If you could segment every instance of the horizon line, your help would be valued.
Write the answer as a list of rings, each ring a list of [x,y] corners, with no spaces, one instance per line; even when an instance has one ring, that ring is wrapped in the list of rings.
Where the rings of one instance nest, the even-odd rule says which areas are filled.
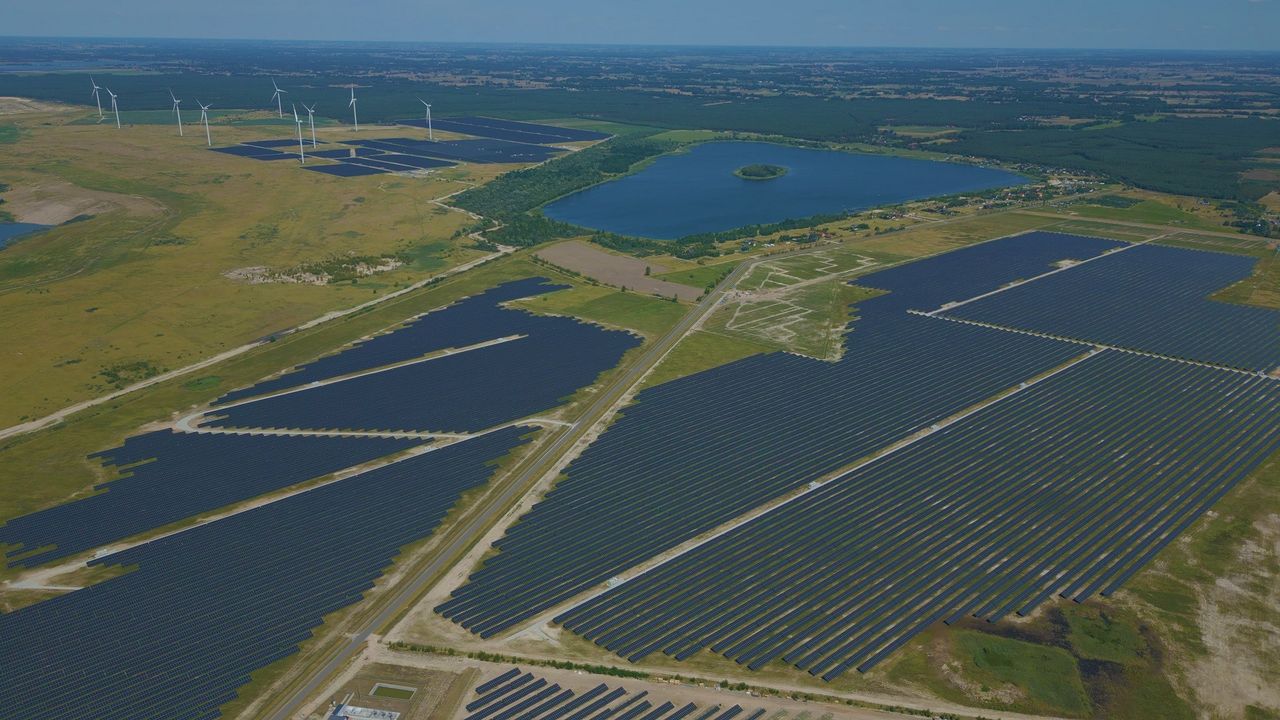
[[[1054,51],[1059,52],[1141,52],[1229,54],[1234,53],[1275,55],[1280,54],[1280,48],[1260,48],[1252,47],[1230,48],[1183,47],[1044,46],[918,45],[858,45],[715,43],[609,42],[571,42],[515,40],[415,40],[319,38],[213,37],[99,35],[0,34],[0,40],[150,41],[321,44],[373,44],[396,45],[569,47],[596,48],[677,48],[722,49],[869,50],[918,50],[1008,52]]]

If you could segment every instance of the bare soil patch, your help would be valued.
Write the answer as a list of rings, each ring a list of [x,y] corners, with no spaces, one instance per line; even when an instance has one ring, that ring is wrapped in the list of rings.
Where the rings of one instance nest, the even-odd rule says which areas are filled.
[[[52,103],[17,97],[7,96],[0,96],[0,115],[7,115],[23,113],[54,112],[69,109],[69,106],[58,103]]]
[[[5,193],[5,209],[12,213],[19,221],[44,225],[59,225],[79,216],[100,214],[114,210],[123,209],[138,215],[158,215],[165,209],[153,200],[144,197],[86,189],[64,181],[50,181],[31,185],[17,185]]]
[[[702,289],[659,279],[651,276],[667,271],[666,267],[648,260],[612,254],[580,241],[565,241],[540,250],[535,254],[547,262],[572,271],[602,283],[640,292],[689,301],[695,300],[703,293]]]

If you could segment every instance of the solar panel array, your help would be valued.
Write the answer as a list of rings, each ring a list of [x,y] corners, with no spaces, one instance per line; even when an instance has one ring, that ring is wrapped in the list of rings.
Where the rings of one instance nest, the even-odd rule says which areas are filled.
[[[222,404],[338,376],[405,361],[448,348],[462,348],[487,340],[519,334],[529,334],[550,318],[519,310],[504,308],[502,304],[513,300],[535,296],[568,288],[541,277],[534,277],[507,282],[412,319],[394,331],[377,335],[334,354],[323,357],[275,378],[225,394],[214,403]]]
[[[682,660],[707,647],[755,670],[779,658],[829,680],[854,667],[863,672],[934,622],[974,615],[995,621],[1013,610],[1025,615],[1055,591],[1079,601],[1100,590],[1111,592],[1280,445],[1280,383],[1257,377],[1114,351],[1105,351],[901,450],[877,460],[730,531],[559,616],[564,626],[633,661],[660,651]]]
[[[1034,605],[1069,582],[1072,597],[1113,589],[1276,446],[1276,387],[1271,379],[1109,350],[856,474],[857,487],[908,493],[914,504],[875,505],[876,496],[837,495],[848,477],[756,520],[681,559],[654,571],[562,616],[567,626],[634,660],[660,649],[681,658],[707,646],[756,667],[778,656],[830,679],[852,667],[868,668],[942,613],[995,616]],[[509,629],[701,533],[926,429],[939,420],[1028,381],[1086,352],[1079,344],[907,314],[970,298],[1049,271],[1063,260],[1085,260],[1126,246],[1113,240],[1029,232],[864,276],[858,284],[891,291],[860,305],[840,362],[823,363],[783,354],[756,356],[644,391],[614,424],[568,468],[553,489],[494,544],[496,551],[437,611],[484,638]],[[1019,520],[1011,507],[1039,510],[1050,535],[999,525]],[[791,552],[791,542],[836,553],[813,568]],[[1110,263],[1141,249],[1129,249],[1024,286]],[[1141,457],[1147,473],[1114,477],[1100,472],[1109,462],[1130,472]],[[1210,268],[1198,287],[1207,292],[1227,275]],[[732,538],[777,526],[780,540],[757,534],[731,547]],[[1102,512],[1084,513],[1098,497],[1122,498]],[[946,561],[948,551],[971,560],[978,573]],[[1024,436],[1027,422],[1036,422],[1044,434]],[[1052,407],[1069,414],[1047,418],[1036,411]],[[1053,503],[1054,492],[1077,493],[1064,503]],[[912,459],[931,464],[889,472]],[[943,506],[943,496],[969,505]]]
[[[866,312],[846,339],[846,353],[840,362],[829,363],[784,353],[757,356],[643,391],[618,421],[567,468],[564,478],[494,546],[500,550],[437,610],[483,637],[502,631],[638,563],[769,500],[845,466],[863,456],[1084,352],[1079,345],[902,314]]]
[[[1280,311],[1211,301],[1206,296],[1250,275],[1256,262],[1253,258],[1208,251],[1149,245],[1142,245],[947,311],[949,316],[1041,332],[1188,359],[1265,372],[1280,367]]]
[[[930,311],[946,303],[963,301],[998,288],[1013,281],[1037,276],[1054,269],[1056,263],[1066,260],[1085,260],[1122,247],[1128,247],[1126,243],[1107,239],[1037,231],[951,250],[943,255],[915,261],[859,277],[856,281],[857,285],[885,290],[891,294],[876,298],[874,308],[882,312],[911,310]]]
[[[602,140],[610,137],[608,134],[549,125],[511,121],[480,117],[463,117],[435,119],[432,125],[433,129],[469,135],[532,144],[555,144],[573,142]],[[423,128],[427,128],[428,124],[425,119],[399,120],[400,124]]]
[[[97,494],[12,519],[0,527],[0,544],[11,545],[6,554],[10,566],[30,567],[68,556],[256,496],[325,475],[412,447],[422,441],[376,438],[291,437],[184,433],[160,431],[129,438],[122,446],[93,456],[121,469],[122,477],[96,486]]]
[[[591,385],[601,372],[616,365],[624,353],[641,343],[637,336],[559,317],[544,317],[527,329],[530,335],[508,341],[258,400],[217,411],[225,417],[211,421],[212,426],[397,431],[476,431],[553,408],[582,387]]]
[[[493,471],[489,463],[521,445],[523,429],[512,428],[449,446],[103,558],[97,564],[138,566],[127,574],[0,616],[0,664],[5,670],[0,687],[0,705],[8,717],[100,718],[104,716],[165,720],[214,718],[256,670],[293,653],[325,616],[358,601],[405,545],[430,536],[462,493],[486,482]]]
[[[563,688],[558,684],[514,668],[475,687],[476,698],[465,706],[467,720],[733,720],[745,711],[737,705],[727,708],[717,705],[700,709],[694,702],[682,704],[649,696],[648,691],[632,692],[602,683],[584,692]],[[742,716],[742,720],[757,720],[766,712],[763,708]]]
[[[491,163],[535,163],[550,159],[563,151],[550,147],[492,139],[436,141],[404,137],[378,138],[343,141],[349,145],[409,155],[482,164]]]
[[[388,152],[381,149],[358,147],[312,150],[313,146],[308,140],[305,149],[307,159],[324,158],[322,164],[304,164],[303,169],[343,177],[352,177],[390,172],[410,172],[428,169],[455,166],[455,162],[412,153],[408,154]],[[298,143],[290,138],[252,141],[233,146],[209,148],[213,151],[263,161],[299,159],[299,153],[294,149]]]
[[[544,124],[509,120],[479,116],[464,116],[449,119],[473,126],[479,126],[505,129],[514,131],[545,134],[558,136],[572,142],[604,140],[611,137],[608,133]]]

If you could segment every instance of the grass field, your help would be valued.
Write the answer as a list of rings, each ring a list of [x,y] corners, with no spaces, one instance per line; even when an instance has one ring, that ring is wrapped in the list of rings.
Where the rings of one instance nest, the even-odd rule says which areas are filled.
[[[619,291],[615,289],[599,286],[584,285],[572,289],[526,299],[515,304],[541,313],[569,315],[615,327],[619,327],[638,331],[652,338],[666,331],[678,321],[687,310],[686,306],[651,296]]]
[[[685,269],[663,273],[655,276],[662,279],[698,288],[704,288],[715,285],[729,273],[738,264],[735,260],[726,262],[713,262]]]
[[[1067,206],[1063,212],[1084,217],[1187,227],[1193,229],[1221,231],[1225,229],[1216,213],[1210,214],[1206,210],[1199,213],[1170,203],[1149,199],[1143,199],[1128,207],[1120,207],[1090,203],[1087,200]]]
[[[9,169],[6,209],[21,215],[20,192],[29,194],[25,210],[39,212],[92,200],[93,217],[61,226],[8,247],[0,258],[0,332],[8,341],[0,356],[7,371],[0,379],[0,427],[35,417],[167,369],[179,367],[340,308],[352,306],[482,254],[454,234],[472,220],[429,201],[461,187],[457,180],[483,180],[498,170],[466,167],[438,173],[429,180],[381,177],[339,179],[301,171],[289,161],[270,163],[207,152],[202,138],[179,138],[162,126],[109,127],[67,124],[73,114],[14,115],[25,128],[20,142],[0,146],[0,164]],[[226,271],[259,265],[278,270],[341,262],[342,258],[396,256],[407,259],[405,266],[376,276],[339,284],[246,284],[223,277]],[[280,129],[220,127],[219,142],[262,137]]]
[[[705,331],[697,331],[687,336],[677,344],[645,380],[644,386],[648,387],[706,370],[752,355],[777,350],[774,346],[753,341],[749,339],[722,335]]]

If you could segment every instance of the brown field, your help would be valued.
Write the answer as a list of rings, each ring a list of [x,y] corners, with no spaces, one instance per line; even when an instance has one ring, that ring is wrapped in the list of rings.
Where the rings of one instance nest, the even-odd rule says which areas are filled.
[[[667,271],[667,267],[648,260],[613,254],[580,241],[573,240],[560,243],[536,251],[538,257],[552,264],[572,271],[602,283],[668,298],[673,296],[683,301],[694,301],[703,293],[701,289],[656,278],[645,274],[647,270],[654,275]]]

